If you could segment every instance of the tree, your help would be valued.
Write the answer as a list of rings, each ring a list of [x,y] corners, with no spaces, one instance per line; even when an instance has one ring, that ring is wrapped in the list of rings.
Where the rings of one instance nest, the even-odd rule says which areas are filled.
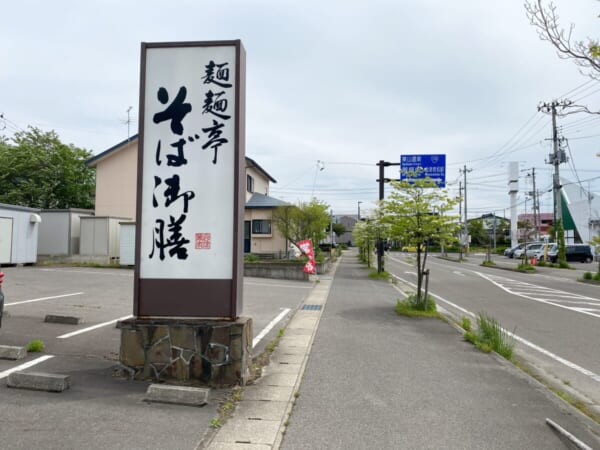
[[[342,236],[347,231],[345,226],[341,223],[333,223],[332,227],[335,234],[338,237]]]
[[[487,231],[484,226],[484,220],[480,218],[468,221],[468,232],[471,237],[471,243],[482,246],[489,244],[489,236]]]
[[[416,304],[427,308],[427,299],[422,290],[429,244],[433,240],[448,244],[457,240],[456,235],[459,229],[458,217],[447,214],[457,202],[448,196],[447,191],[439,189],[430,178],[416,180],[412,183],[404,182],[392,182],[393,191],[387,200],[381,201],[382,222],[388,224],[390,237],[416,248],[417,263],[417,281]]]
[[[54,131],[44,132],[33,126],[26,131],[16,132],[11,141],[4,138],[0,139],[0,202],[43,209],[94,208],[95,171],[85,165],[85,161],[92,156],[91,152],[61,142]]]
[[[330,223],[330,218],[328,212],[328,205],[318,200],[314,199],[309,202],[301,202],[297,205],[285,205],[275,208],[273,212],[272,219],[277,228],[288,241],[296,242],[306,239],[312,239],[313,244],[318,242],[327,236],[326,231]]]
[[[595,251],[594,253],[596,254],[600,253],[600,235],[595,235],[589,243],[594,247]],[[599,260],[597,272],[600,273],[600,258]]]
[[[572,23],[568,31],[562,28],[559,22],[559,17],[553,3],[549,3],[548,6],[544,6],[542,0],[533,0],[525,2],[525,7],[527,15],[531,23],[536,29],[540,38],[551,43],[556,49],[559,57],[563,59],[572,59],[581,69],[583,73],[595,79],[600,79],[600,46],[598,40],[588,39],[587,42],[575,40],[573,37],[573,32],[575,27]]]
[[[359,256],[361,260],[366,263],[369,268],[371,267],[371,260],[372,252],[375,247],[377,237],[382,234],[382,224],[378,221],[370,219],[366,219],[365,221],[358,221],[355,225],[352,232],[355,244],[359,249]]]

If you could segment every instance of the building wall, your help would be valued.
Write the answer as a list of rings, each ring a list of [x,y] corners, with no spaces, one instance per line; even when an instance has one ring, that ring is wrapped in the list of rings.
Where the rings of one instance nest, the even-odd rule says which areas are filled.
[[[269,184],[268,180],[253,167],[246,167],[246,178],[249,174],[253,179],[254,187],[252,193],[246,188],[246,201],[247,203],[254,192],[265,195],[269,195]],[[247,179],[243,181],[247,183]]]
[[[286,240],[277,230],[273,222],[271,222],[271,234],[251,234],[251,253],[285,253],[287,249],[286,246]],[[260,220],[272,220],[272,209],[246,209],[244,219],[245,221]]]
[[[128,144],[122,149],[114,153],[107,158],[99,161],[96,166],[96,189],[95,210],[97,216],[110,216],[123,217],[135,221],[136,209],[137,171],[137,138]]]

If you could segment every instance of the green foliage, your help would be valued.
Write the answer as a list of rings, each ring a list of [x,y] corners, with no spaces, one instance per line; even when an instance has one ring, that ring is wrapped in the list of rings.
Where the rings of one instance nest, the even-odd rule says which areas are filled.
[[[562,263],[566,263],[566,246],[564,233],[564,229],[560,220],[557,220],[556,231],[557,235],[558,251],[558,260],[560,266]]]
[[[435,184],[430,178],[416,180],[412,183],[404,182],[391,182],[393,189],[387,200],[382,201],[380,209],[380,222],[389,226],[389,237],[393,240],[401,241],[404,246],[416,248],[417,278],[417,288],[416,295],[419,302],[423,294],[423,283],[428,249],[431,242],[436,242],[446,247],[457,241],[456,236],[459,227],[458,218],[447,214],[454,208],[456,201],[449,197],[447,191],[439,188]]]
[[[463,316],[461,319],[461,326],[465,331],[470,332],[472,329],[471,321],[469,317]]]
[[[485,245],[491,240],[484,226],[484,219],[479,218],[468,221],[468,232],[472,239],[471,244],[474,245]]]
[[[355,244],[359,249],[359,259],[370,267],[373,260],[373,250],[375,249],[377,238],[378,236],[385,237],[387,236],[387,227],[375,220],[368,219],[365,221],[360,221],[355,224],[352,233]]]
[[[467,331],[464,336],[466,340],[472,343],[484,352],[494,351],[510,361],[514,348],[514,341],[495,319],[483,313],[479,313],[477,318],[478,324],[477,332]]]
[[[55,131],[45,132],[30,126],[27,131],[16,132],[11,141],[0,139],[0,202],[17,205],[45,209],[94,208],[95,170],[86,166],[84,162],[92,156],[91,152],[61,142]]]
[[[27,346],[27,351],[30,352],[40,352],[44,350],[45,346],[43,341],[39,339],[35,339],[31,341],[30,341]]]
[[[592,280],[593,276],[594,275],[590,272],[585,272],[583,275],[583,279],[588,280]]]
[[[521,271],[534,272],[536,271],[535,267],[527,262],[523,262],[518,264],[517,269]]]
[[[254,254],[248,254],[244,256],[244,261],[247,262],[258,262],[260,259],[258,255]]]
[[[222,425],[221,420],[217,417],[213,418],[212,418],[210,422],[210,426],[213,428],[220,428]]]
[[[330,217],[328,211],[329,206],[325,203],[313,198],[310,202],[301,202],[297,205],[285,205],[274,208],[272,216],[272,220],[277,228],[286,239],[294,243],[306,239],[311,239],[314,246],[327,236],[327,231],[330,225]]]
[[[390,278],[390,274],[389,273],[385,271],[379,272],[376,270],[369,272],[369,278],[374,279],[382,279],[387,280]]]
[[[418,299],[417,294],[412,294],[404,300],[398,300],[395,309],[396,313],[399,315],[423,317],[440,317],[434,299],[429,296],[426,303],[423,299]]]
[[[488,261],[489,260],[484,260],[483,262],[482,260],[482,265],[485,266],[495,266],[496,264],[495,262],[490,260]]]
[[[563,260],[559,260],[558,265],[559,268],[566,269],[570,268],[569,264],[565,261]]]
[[[593,280],[598,281],[600,281],[600,272],[598,272],[593,275]]]
[[[339,237],[345,233],[347,231],[345,226],[341,223],[335,223],[332,225],[333,231],[337,237]]]

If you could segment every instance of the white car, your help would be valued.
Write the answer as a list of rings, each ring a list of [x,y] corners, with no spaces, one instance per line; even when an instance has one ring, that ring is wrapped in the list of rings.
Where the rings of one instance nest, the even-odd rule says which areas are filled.
[[[531,257],[535,255],[533,254],[540,249],[545,244],[541,243],[532,243],[530,244],[529,244],[524,248],[519,249],[515,250],[514,254],[514,258],[516,259],[524,257],[525,253],[527,257]]]
[[[536,260],[541,261],[551,260],[553,255],[557,253],[557,248],[558,248],[556,243],[548,243],[547,246],[547,252],[544,245],[542,245],[540,249],[536,250],[534,254]]]

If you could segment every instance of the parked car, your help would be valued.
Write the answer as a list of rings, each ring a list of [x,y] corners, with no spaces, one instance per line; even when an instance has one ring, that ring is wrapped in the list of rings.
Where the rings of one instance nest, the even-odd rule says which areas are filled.
[[[546,250],[546,246],[542,244],[541,248],[536,251],[533,256],[535,256],[536,260],[541,261],[551,261],[551,255],[556,255],[558,247],[556,243],[547,243],[547,252]]]
[[[594,253],[591,246],[586,244],[566,244],[565,251],[566,261],[591,263],[594,259]],[[548,253],[548,260],[554,263],[558,261],[558,245],[551,254],[550,250]]]
[[[2,290],[2,286],[4,274],[3,272],[0,272],[0,328],[1,326],[3,312],[4,300],[4,296]]]
[[[515,250],[514,254],[513,255],[514,258],[521,258],[525,256],[526,253],[527,257],[534,256],[534,253],[540,249],[544,244],[545,243],[536,242],[535,243],[531,243],[527,244],[527,246],[523,248]]]
[[[521,249],[525,247],[525,243],[521,243],[513,247],[505,249],[504,254],[504,256],[511,258],[512,258],[514,257],[514,253],[517,249]]]

